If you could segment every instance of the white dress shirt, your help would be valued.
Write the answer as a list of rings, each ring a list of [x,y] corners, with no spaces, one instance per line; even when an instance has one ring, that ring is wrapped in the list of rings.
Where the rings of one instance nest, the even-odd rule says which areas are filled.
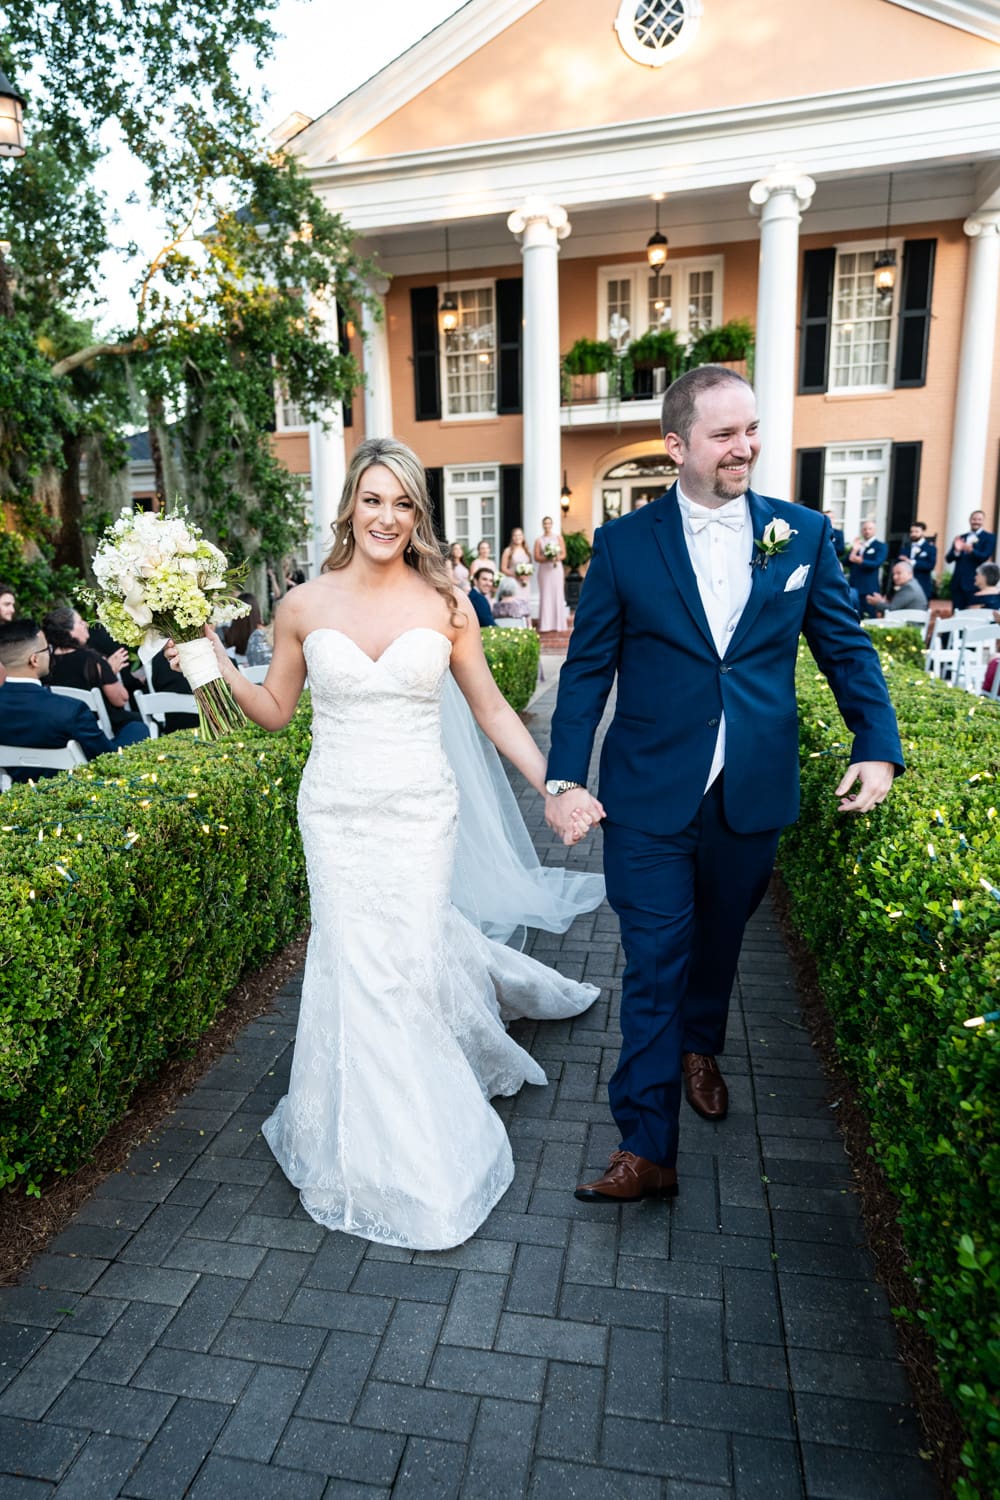
[[[718,655],[724,657],[750,594],[753,533],[746,499],[743,495],[714,510],[687,499],[678,483],[677,496],[685,538],[703,606]],[[725,762],[726,725],[723,713],[720,718],[714,754],[705,790],[709,789],[722,770]]]

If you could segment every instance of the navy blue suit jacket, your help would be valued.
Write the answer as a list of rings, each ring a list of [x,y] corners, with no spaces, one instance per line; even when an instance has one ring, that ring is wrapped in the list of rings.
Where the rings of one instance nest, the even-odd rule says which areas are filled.
[[[493,627],[495,622],[491,606],[487,597],[474,587],[471,587],[469,595],[469,599],[474,609],[481,627]]]
[[[610,689],[617,673],[617,704],[601,757],[599,795],[610,820],[659,835],[675,834],[689,824],[704,794],[723,711],[726,718],[725,812],[731,827],[740,834],[775,829],[795,820],[799,811],[798,730],[794,677],[800,632],[804,634],[855,739],[851,759],[904,763],[897,727],[876,652],[858,623],[830,538],[829,522],[817,511],[747,493],[755,538],[777,516],[797,530],[786,550],[752,573],[752,590],[723,661],[715,648],[687,548],[674,488],[656,501],[598,529],[559,685],[547,777],[586,782],[593,740]],[[785,584],[800,566],[808,569],[803,586],[786,593]]]
[[[843,531],[837,528],[832,528],[831,533],[831,538],[838,560],[842,560],[845,550],[845,537]]]
[[[883,541],[873,538],[864,548],[862,553],[864,563],[848,563],[848,572],[850,587],[856,590],[862,604],[869,593],[880,592],[880,572],[888,554],[888,545]]]
[[[982,562],[990,560],[994,554],[996,539],[994,534],[982,529],[977,535],[972,551],[955,552],[954,546],[946,554],[946,562],[953,564],[953,578],[961,590],[969,594],[975,592],[975,574]]]
[[[7,680],[0,687],[0,743],[38,748],[63,748],[72,738],[79,742],[88,760],[111,750],[111,742],[102,731],[92,710],[85,703],[52,693],[47,687],[29,682]],[[55,773],[47,770],[12,767],[9,772],[13,781],[24,781]]]
[[[927,599],[931,598],[933,590],[933,573],[937,559],[937,548],[935,543],[925,538],[920,543],[914,543],[908,540],[900,547],[899,557],[911,560],[916,580],[921,587]],[[915,557],[914,548],[918,549]]]

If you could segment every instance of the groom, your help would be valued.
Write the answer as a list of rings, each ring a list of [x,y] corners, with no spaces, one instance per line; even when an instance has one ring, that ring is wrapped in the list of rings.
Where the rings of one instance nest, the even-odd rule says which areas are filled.
[[[666,451],[678,468],[678,482],[655,502],[598,530],[552,718],[546,820],[570,844],[603,816],[608,899],[619,918],[626,959],[621,1007],[622,1051],[608,1093],[622,1141],[603,1177],[576,1188],[580,1200],[618,1202],[675,1194],[681,1083],[691,1106],[710,1121],[725,1118],[729,1096],[715,1057],[723,1050],[729,1001],[745,924],[763,897],[773,866],[780,829],[799,814],[798,743],[794,672],[800,632],[826,676],[854,739],[851,763],[834,792],[842,812],[865,813],[884,800],[903,761],[900,740],[876,653],[859,626],[823,515],[748,489],[760,442],[753,389],[733,371],[706,365],[678,378],[664,396],[661,424]],[[616,676],[618,701],[602,752],[598,803],[585,788],[594,735]]]

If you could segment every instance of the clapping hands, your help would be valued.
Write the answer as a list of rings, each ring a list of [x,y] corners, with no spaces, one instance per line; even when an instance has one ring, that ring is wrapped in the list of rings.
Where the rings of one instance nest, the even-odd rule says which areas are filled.
[[[546,822],[559,836],[566,845],[570,846],[579,842],[588,835],[591,829],[605,817],[605,811],[601,803],[582,787],[564,792],[558,796],[547,795],[545,801]]]

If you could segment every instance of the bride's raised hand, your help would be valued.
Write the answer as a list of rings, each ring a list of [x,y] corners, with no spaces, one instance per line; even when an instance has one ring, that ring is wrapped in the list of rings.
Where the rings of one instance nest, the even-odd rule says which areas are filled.
[[[212,643],[216,658],[225,676],[225,669],[233,665],[232,660],[228,655],[215,629],[210,624],[205,624],[203,628],[204,634]],[[172,670],[176,672],[181,672],[177,643],[172,639],[168,639],[163,649],[166,658]]]

